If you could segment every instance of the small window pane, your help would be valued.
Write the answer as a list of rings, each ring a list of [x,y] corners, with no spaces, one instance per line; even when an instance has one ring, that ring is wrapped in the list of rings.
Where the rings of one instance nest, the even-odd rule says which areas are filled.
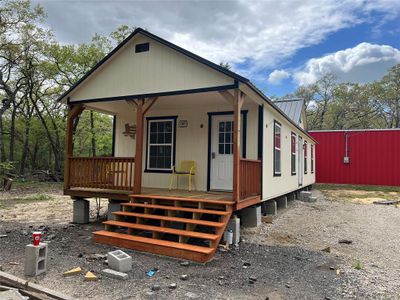
[[[165,143],[169,143],[168,144],[172,143],[172,133],[166,133],[165,136]]]
[[[172,157],[169,156],[165,157],[164,163],[164,167],[166,168],[170,168],[172,164],[171,163],[171,158]]]
[[[172,133],[172,122],[166,122],[165,127],[165,132],[170,133]]]
[[[152,144],[157,142],[157,134],[155,133],[151,133],[150,136],[150,143]]]
[[[225,136],[225,142],[227,143],[231,143],[232,141],[231,142],[232,134],[230,133],[226,133]]]
[[[220,132],[224,132],[225,130],[225,122],[219,122],[219,130]]]
[[[164,144],[165,142],[164,134],[162,133],[160,134],[158,134],[158,143],[160,144]]]
[[[219,143],[224,143],[224,134],[223,133],[219,133]]]
[[[219,154],[224,154],[224,144],[219,144]]]
[[[153,122],[150,124],[150,132],[156,132],[157,130],[157,123]]]
[[[164,132],[165,124],[165,122],[158,122],[158,132]]]
[[[225,144],[225,154],[231,154],[231,145],[229,144]]]
[[[155,157],[150,157],[150,168],[157,168],[157,163],[156,165],[157,158]]]
[[[226,130],[227,132],[232,131],[232,122],[226,122]]]

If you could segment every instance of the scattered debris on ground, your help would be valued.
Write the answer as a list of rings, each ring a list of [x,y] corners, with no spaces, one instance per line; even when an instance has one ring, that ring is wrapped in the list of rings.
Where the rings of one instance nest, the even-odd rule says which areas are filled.
[[[24,247],[31,241],[31,232],[40,229],[43,233],[43,239],[49,243],[48,274],[36,276],[34,280],[40,284],[79,299],[127,299],[126,294],[131,299],[300,299],[397,299],[400,294],[400,283],[396,280],[400,266],[396,253],[400,245],[398,210],[395,205],[368,205],[340,199],[313,191],[313,195],[318,198],[318,202],[307,202],[291,201],[288,208],[272,219],[266,218],[258,228],[242,229],[242,241],[238,247],[219,247],[214,260],[206,264],[200,264],[123,249],[124,253],[133,259],[130,264],[133,268],[121,275],[110,267],[108,253],[117,249],[110,246],[93,243],[90,233],[103,227],[99,221],[84,225],[68,224],[72,214],[72,204],[68,197],[64,197],[55,191],[34,190],[35,194],[51,194],[51,200],[45,197],[34,197],[16,187],[8,194],[10,199],[19,199],[11,203],[0,194],[0,215],[2,219],[0,226],[1,241],[0,246],[0,265],[6,272],[23,277],[24,269]],[[80,270],[75,276],[62,276],[66,272],[79,266]],[[86,281],[85,276],[89,271],[98,279],[93,281]],[[352,243],[338,243],[341,239]],[[39,200],[22,200],[29,197]],[[97,216],[93,210],[92,221]],[[94,201],[90,207],[96,207]]]

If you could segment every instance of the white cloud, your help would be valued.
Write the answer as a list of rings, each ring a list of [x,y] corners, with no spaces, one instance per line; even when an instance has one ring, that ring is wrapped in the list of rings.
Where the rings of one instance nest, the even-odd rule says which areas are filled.
[[[387,45],[379,45],[367,43],[360,43],[357,46],[326,55],[319,58],[315,58],[311,59],[304,65],[302,69],[294,72],[293,76],[295,80],[299,85],[303,85],[313,83],[325,74],[332,73],[336,75],[341,82],[356,82],[363,83],[372,81],[381,78],[387,71],[391,67],[396,64],[400,63],[400,50]]]
[[[284,70],[275,70],[269,74],[267,81],[271,84],[275,85],[279,85],[282,81],[290,77],[291,76],[290,73]]]
[[[54,29],[58,38],[64,42],[87,42],[95,32],[106,34],[115,29],[118,25],[125,24],[142,27],[191,51],[218,63],[222,61],[231,63],[236,71],[253,79],[260,75],[265,68],[275,68],[293,56],[299,49],[320,43],[332,33],[365,22],[371,22],[371,11],[379,11],[381,17],[388,15],[392,18],[399,15],[400,1],[377,0],[367,6],[365,0],[346,0],[342,1],[332,0],[319,1],[311,0],[261,1],[238,0],[234,1],[83,1],[56,1],[34,0],[34,3],[41,3],[48,13],[48,25]]]

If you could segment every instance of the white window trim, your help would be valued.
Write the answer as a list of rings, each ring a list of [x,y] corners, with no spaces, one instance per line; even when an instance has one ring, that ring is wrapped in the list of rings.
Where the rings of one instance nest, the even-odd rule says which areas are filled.
[[[314,155],[315,149],[314,151],[315,146],[311,144],[310,147],[310,151],[311,151],[310,155],[311,155],[310,159],[311,163],[311,174],[315,173],[314,172],[315,167],[315,163],[314,159],[315,153]]]
[[[306,141],[304,141],[303,146],[304,144],[303,148],[303,152],[305,153],[303,153],[304,163],[304,174],[308,174],[308,142]]]
[[[173,165],[174,147],[175,147],[174,143],[175,129],[175,119],[173,118],[163,118],[161,119],[156,119],[148,120],[147,144],[147,153],[148,153],[147,157],[147,161],[146,170],[153,171],[167,171],[172,169]],[[150,150],[150,146],[171,146],[171,167],[169,168],[151,168],[150,165],[150,157],[151,155]],[[172,123],[172,132],[171,143],[166,144],[166,143],[161,144],[157,143],[155,144],[151,144],[150,139],[151,127],[151,123],[165,122],[167,121],[171,121]]]
[[[273,135],[274,141],[273,140],[274,150],[274,163],[273,165],[274,169],[273,171],[274,175],[281,175],[282,171],[282,157],[281,153],[282,139],[282,125],[275,120],[274,123]],[[278,150],[279,152],[280,170],[278,171],[276,171],[275,156],[275,150]],[[280,139],[280,145],[278,148],[276,145],[276,141],[275,143],[276,137],[276,127],[280,128],[279,129]]]
[[[291,134],[291,141],[290,139],[291,144],[291,157],[290,155],[291,163],[290,167],[291,169],[291,175],[296,175],[297,173],[297,145],[298,143],[297,138],[297,134],[293,132]],[[294,170],[292,170],[292,157],[294,154]],[[294,150],[292,147],[293,147],[292,140],[293,136],[294,138]]]

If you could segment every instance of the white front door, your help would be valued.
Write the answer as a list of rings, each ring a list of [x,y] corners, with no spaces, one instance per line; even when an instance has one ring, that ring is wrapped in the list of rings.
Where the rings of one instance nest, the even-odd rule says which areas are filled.
[[[233,115],[216,115],[212,116],[211,141],[211,152],[210,189],[215,190],[232,190],[233,182]]]
[[[298,140],[298,178],[298,182],[299,186],[302,186],[303,182],[303,144],[303,140],[299,135]]]

